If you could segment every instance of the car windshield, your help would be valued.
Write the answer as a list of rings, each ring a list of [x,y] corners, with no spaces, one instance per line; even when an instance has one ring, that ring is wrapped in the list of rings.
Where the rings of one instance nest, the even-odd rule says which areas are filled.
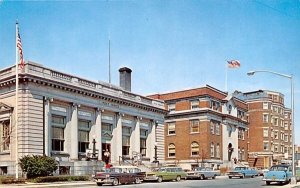
[[[201,168],[197,168],[194,170],[199,171],[204,171],[206,169],[204,168],[203,168],[199,167]]]
[[[106,172],[112,172],[121,173],[122,170],[119,168],[109,168],[111,169],[106,169]]]
[[[244,167],[236,167],[235,170],[243,170],[247,168]]]
[[[288,168],[289,167],[283,166],[274,166],[270,168],[270,171],[286,171]]]
[[[165,168],[161,168],[157,171],[164,172],[166,172],[166,169]]]

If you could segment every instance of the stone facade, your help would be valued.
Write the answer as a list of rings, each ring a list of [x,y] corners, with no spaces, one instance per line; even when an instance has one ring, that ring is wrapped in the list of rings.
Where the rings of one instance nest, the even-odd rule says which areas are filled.
[[[249,158],[249,162],[250,166],[254,166],[260,168],[269,168],[271,165],[281,163],[291,162],[292,152],[292,141],[291,118],[291,110],[284,106],[284,97],[281,93],[272,91],[259,90],[257,91],[249,92],[247,93],[235,92],[234,95],[239,98],[246,101],[248,105],[249,109],[248,113],[249,115],[249,131],[250,137]]]
[[[0,71],[0,123],[1,133],[5,132],[6,138],[1,138],[0,155],[0,174],[15,174],[15,168],[16,158],[32,154],[52,156],[57,161],[60,167],[58,173],[62,174],[66,173],[79,175],[91,173],[91,166],[103,166],[103,161],[116,165],[120,163],[143,164],[150,165],[154,159],[154,146],[157,142],[158,158],[160,162],[164,162],[164,102],[137,95],[117,86],[102,82],[94,82],[47,68],[38,64],[27,62],[23,70],[19,70],[18,108],[17,145],[16,141],[16,109],[16,82],[15,75],[16,71],[14,66],[4,69]]]
[[[247,111],[247,106],[245,102],[229,95],[210,86],[199,88],[168,93],[151,95],[151,98],[164,100],[166,104],[165,107],[169,112],[165,118],[165,159],[167,164],[172,165],[179,165],[186,169],[190,169],[200,165],[211,166],[215,168],[222,166],[232,167],[235,163],[247,163],[248,149],[248,127],[246,115]]]

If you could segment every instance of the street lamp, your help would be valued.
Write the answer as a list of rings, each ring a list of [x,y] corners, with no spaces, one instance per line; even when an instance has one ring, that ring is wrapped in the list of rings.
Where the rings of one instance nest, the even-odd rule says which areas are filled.
[[[156,163],[160,163],[159,162],[157,159],[158,159],[157,154],[157,142],[155,142],[154,145],[155,145],[154,150],[155,154],[154,152],[154,161],[152,162]]]
[[[291,182],[292,184],[296,184],[295,171],[295,141],[294,118],[294,86],[293,75],[288,75],[275,72],[266,70],[259,70],[255,71],[250,71],[246,74],[249,76],[251,76],[255,74],[256,73],[262,72],[274,74],[276,75],[290,79],[291,83],[291,100],[292,118],[291,126],[292,128],[292,172],[293,178],[292,176]]]
[[[93,135],[93,139],[92,144],[93,142],[92,155],[92,159],[96,159],[96,145],[95,147],[96,144],[95,135]]]

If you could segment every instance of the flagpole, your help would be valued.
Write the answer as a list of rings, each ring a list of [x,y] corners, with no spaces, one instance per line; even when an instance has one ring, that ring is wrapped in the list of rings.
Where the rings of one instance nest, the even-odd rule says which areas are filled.
[[[16,179],[18,179],[18,170],[19,172],[18,165],[18,91],[19,85],[18,72],[18,53],[17,42],[18,34],[18,23],[16,20],[16,44],[15,42],[16,48],[16,80],[16,99],[15,104],[16,102],[15,113],[16,113],[15,116],[15,148],[15,157],[16,163],[15,165]]]
[[[110,38],[109,40],[109,84],[111,84],[111,68],[110,55]]]
[[[225,92],[227,92],[227,89],[229,89],[227,88],[227,82],[228,82],[228,66],[227,63],[225,63]],[[227,62],[227,61],[226,61]]]

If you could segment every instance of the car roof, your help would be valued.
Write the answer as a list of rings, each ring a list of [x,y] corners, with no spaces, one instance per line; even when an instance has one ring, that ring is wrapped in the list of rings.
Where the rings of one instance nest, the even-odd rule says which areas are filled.
[[[292,165],[281,164],[279,165],[274,165],[271,167],[288,167]]]

